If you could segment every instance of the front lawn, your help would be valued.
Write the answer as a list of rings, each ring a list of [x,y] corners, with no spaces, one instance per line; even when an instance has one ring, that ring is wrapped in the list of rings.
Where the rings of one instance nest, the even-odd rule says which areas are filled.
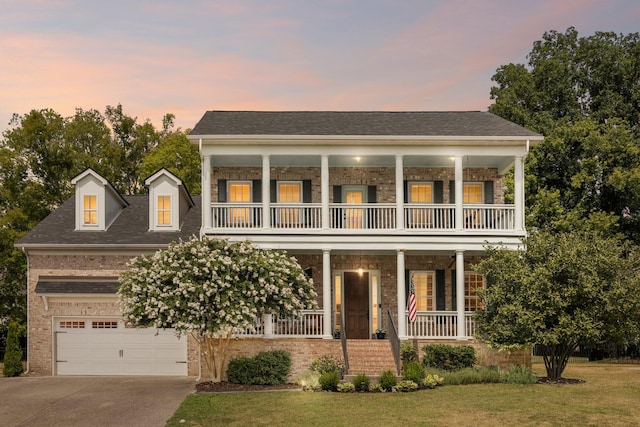
[[[337,393],[292,391],[210,394],[198,394],[187,397],[166,425],[171,426],[200,426],[229,425],[233,426],[316,425],[320,426],[383,425],[485,426],[505,425],[620,426],[640,425],[640,365],[626,365],[582,363],[568,366],[563,377],[583,379],[586,383],[557,385],[538,384],[534,385],[489,384],[483,385],[447,386],[410,393]],[[534,364],[534,371],[539,375],[544,375],[544,365]]]

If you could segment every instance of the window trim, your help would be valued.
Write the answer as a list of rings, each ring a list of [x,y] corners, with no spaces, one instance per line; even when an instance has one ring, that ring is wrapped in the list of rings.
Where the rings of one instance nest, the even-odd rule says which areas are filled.
[[[482,300],[477,294],[477,289],[486,289],[486,281],[483,275],[474,271],[470,270],[464,272],[464,306],[465,312],[472,312],[483,309],[483,305]],[[471,277],[469,276],[480,277],[482,281],[482,288],[475,287],[475,295],[471,295],[470,289],[471,281],[467,280]],[[471,310],[471,302],[475,303],[474,304],[474,308]],[[477,283],[477,278],[474,282],[474,284]]]
[[[172,198],[172,194],[157,194],[156,197],[156,210],[155,214],[156,218],[156,227],[173,227],[173,219]],[[160,204],[160,198],[164,198],[168,198],[168,208],[161,209]],[[166,223],[160,221],[160,213],[169,213],[169,221]]]
[[[407,197],[408,203],[413,204],[434,204],[434,181],[407,181]],[[428,185],[431,190],[431,201],[425,202],[416,202],[412,200],[412,192],[411,190],[413,185]]]
[[[276,199],[278,204],[297,204],[302,203],[303,197],[303,182],[300,180],[287,180],[285,181],[276,181]],[[280,200],[281,191],[280,190],[280,184],[298,184],[298,191],[299,201],[295,202],[284,202]]]
[[[253,203],[253,180],[227,180],[227,203]],[[247,184],[249,187],[249,191],[248,193],[249,197],[249,201],[239,201],[241,202],[231,200],[232,196],[231,187],[235,184]]]
[[[82,209],[82,227],[98,227],[100,222],[98,212],[99,212],[98,205],[98,194],[83,194],[82,197],[83,204]],[[95,208],[87,208],[86,202],[88,198],[93,198],[95,203]],[[87,214],[91,215],[92,212],[94,214],[95,222],[86,222]]]
[[[428,292],[423,298],[426,303],[426,309],[424,310],[417,309],[417,311],[437,311],[436,306],[436,295],[437,291],[436,280],[436,274],[435,270],[409,270],[409,280],[411,280],[411,277],[416,274],[423,274],[427,275],[431,277],[431,297],[429,298]],[[418,308],[419,304],[418,302],[419,298],[418,293],[416,292],[416,305]],[[428,300],[431,299],[431,308],[427,308],[429,307]],[[427,286],[429,286],[429,282],[427,279]]]
[[[472,181],[468,182],[463,182],[463,195],[462,193],[463,204],[471,205],[478,204],[483,204],[485,199],[483,198],[485,197],[484,192],[484,182],[480,181]],[[480,201],[478,202],[467,202],[464,200],[465,196],[465,187],[467,187],[468,186],[479,186],[480,188]]]

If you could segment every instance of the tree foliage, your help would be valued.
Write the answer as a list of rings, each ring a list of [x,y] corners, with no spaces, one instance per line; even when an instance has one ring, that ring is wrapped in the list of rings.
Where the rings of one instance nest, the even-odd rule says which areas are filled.
[[[563,33],[551,31],[534,43],[526,64],[509,64],[499,67],[492,80],[498,85],[491,88],[491,97],[496,101],[490,108],[491,112],[543,134],[546,140],[533,148],[526,165],[528,224],[540,228],[563,230],[594,227],[590,220],[594,214],[599,226],[608,226],[610,232],[621,231],[636,243],[640,243],[640,115],[640,37],[638,33],[626,35],[600,31],[591,36],[581,38],[572,26]],[[603,222],[604,215],[610,217]]]
[[[486,310],[477,312],[477,336],[495,347],[507,348],[540,344],[551,350],[544,356],[547,375],[553,379],[560,378],[570,355],[578,345],[594,345],[602,343],[626,344],[637,341],[640,337],[640,257],[637,251],[617,238],[603,235],[600,231],[566,232],[541,232],[534,233],[524,241],[527,250],[513,250],[497,247],[487,247],[488,257],[473,268],[485,276],[489,287],[481,293]]]
[[[316,295],[312,282],[295,260],[284,253],[260,249],[249,242],[231,242],[224,240],[194,238],[190,241],[175,243],[149,257],[139,257],[133,260],[129,269],[121,275],[121,285],[118,292],[124,317],[134,325],[174,328],[179,335],[190,333],[199,342],[213,381],[220,381],[228,343],[233,331],[254,327],[261,315],[270,313],[280,316],[295,316],[303,309],[316,307]]]
[[[22,351],[20,347],[18,325],[15,321],[9,323],[7,338],[6,349],[4,358],[3,373],[4,377],[11,377],[18,376],[23,373],[24,369],[22,361]]]

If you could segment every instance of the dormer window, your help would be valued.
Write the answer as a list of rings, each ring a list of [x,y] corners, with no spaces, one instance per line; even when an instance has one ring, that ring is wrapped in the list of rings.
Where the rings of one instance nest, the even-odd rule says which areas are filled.
[[[98,225],[97,195],[85,195],[83,199],[83,211],[84,225]]]
[[[161,195],[157,197],[157,226],[171,226],[171,195]]]

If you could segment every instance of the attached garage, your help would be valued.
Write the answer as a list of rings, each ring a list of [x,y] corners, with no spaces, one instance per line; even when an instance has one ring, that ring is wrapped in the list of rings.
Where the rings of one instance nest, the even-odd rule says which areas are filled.
[[[91,318],[56,318],[55,323],[55,344],[54,367],[56,375],[162,375],[187,376],[187,337],[177,338],[173,330],[158,330],[154,328],[140,329],[125,326],[124,322],[119,319]]]

